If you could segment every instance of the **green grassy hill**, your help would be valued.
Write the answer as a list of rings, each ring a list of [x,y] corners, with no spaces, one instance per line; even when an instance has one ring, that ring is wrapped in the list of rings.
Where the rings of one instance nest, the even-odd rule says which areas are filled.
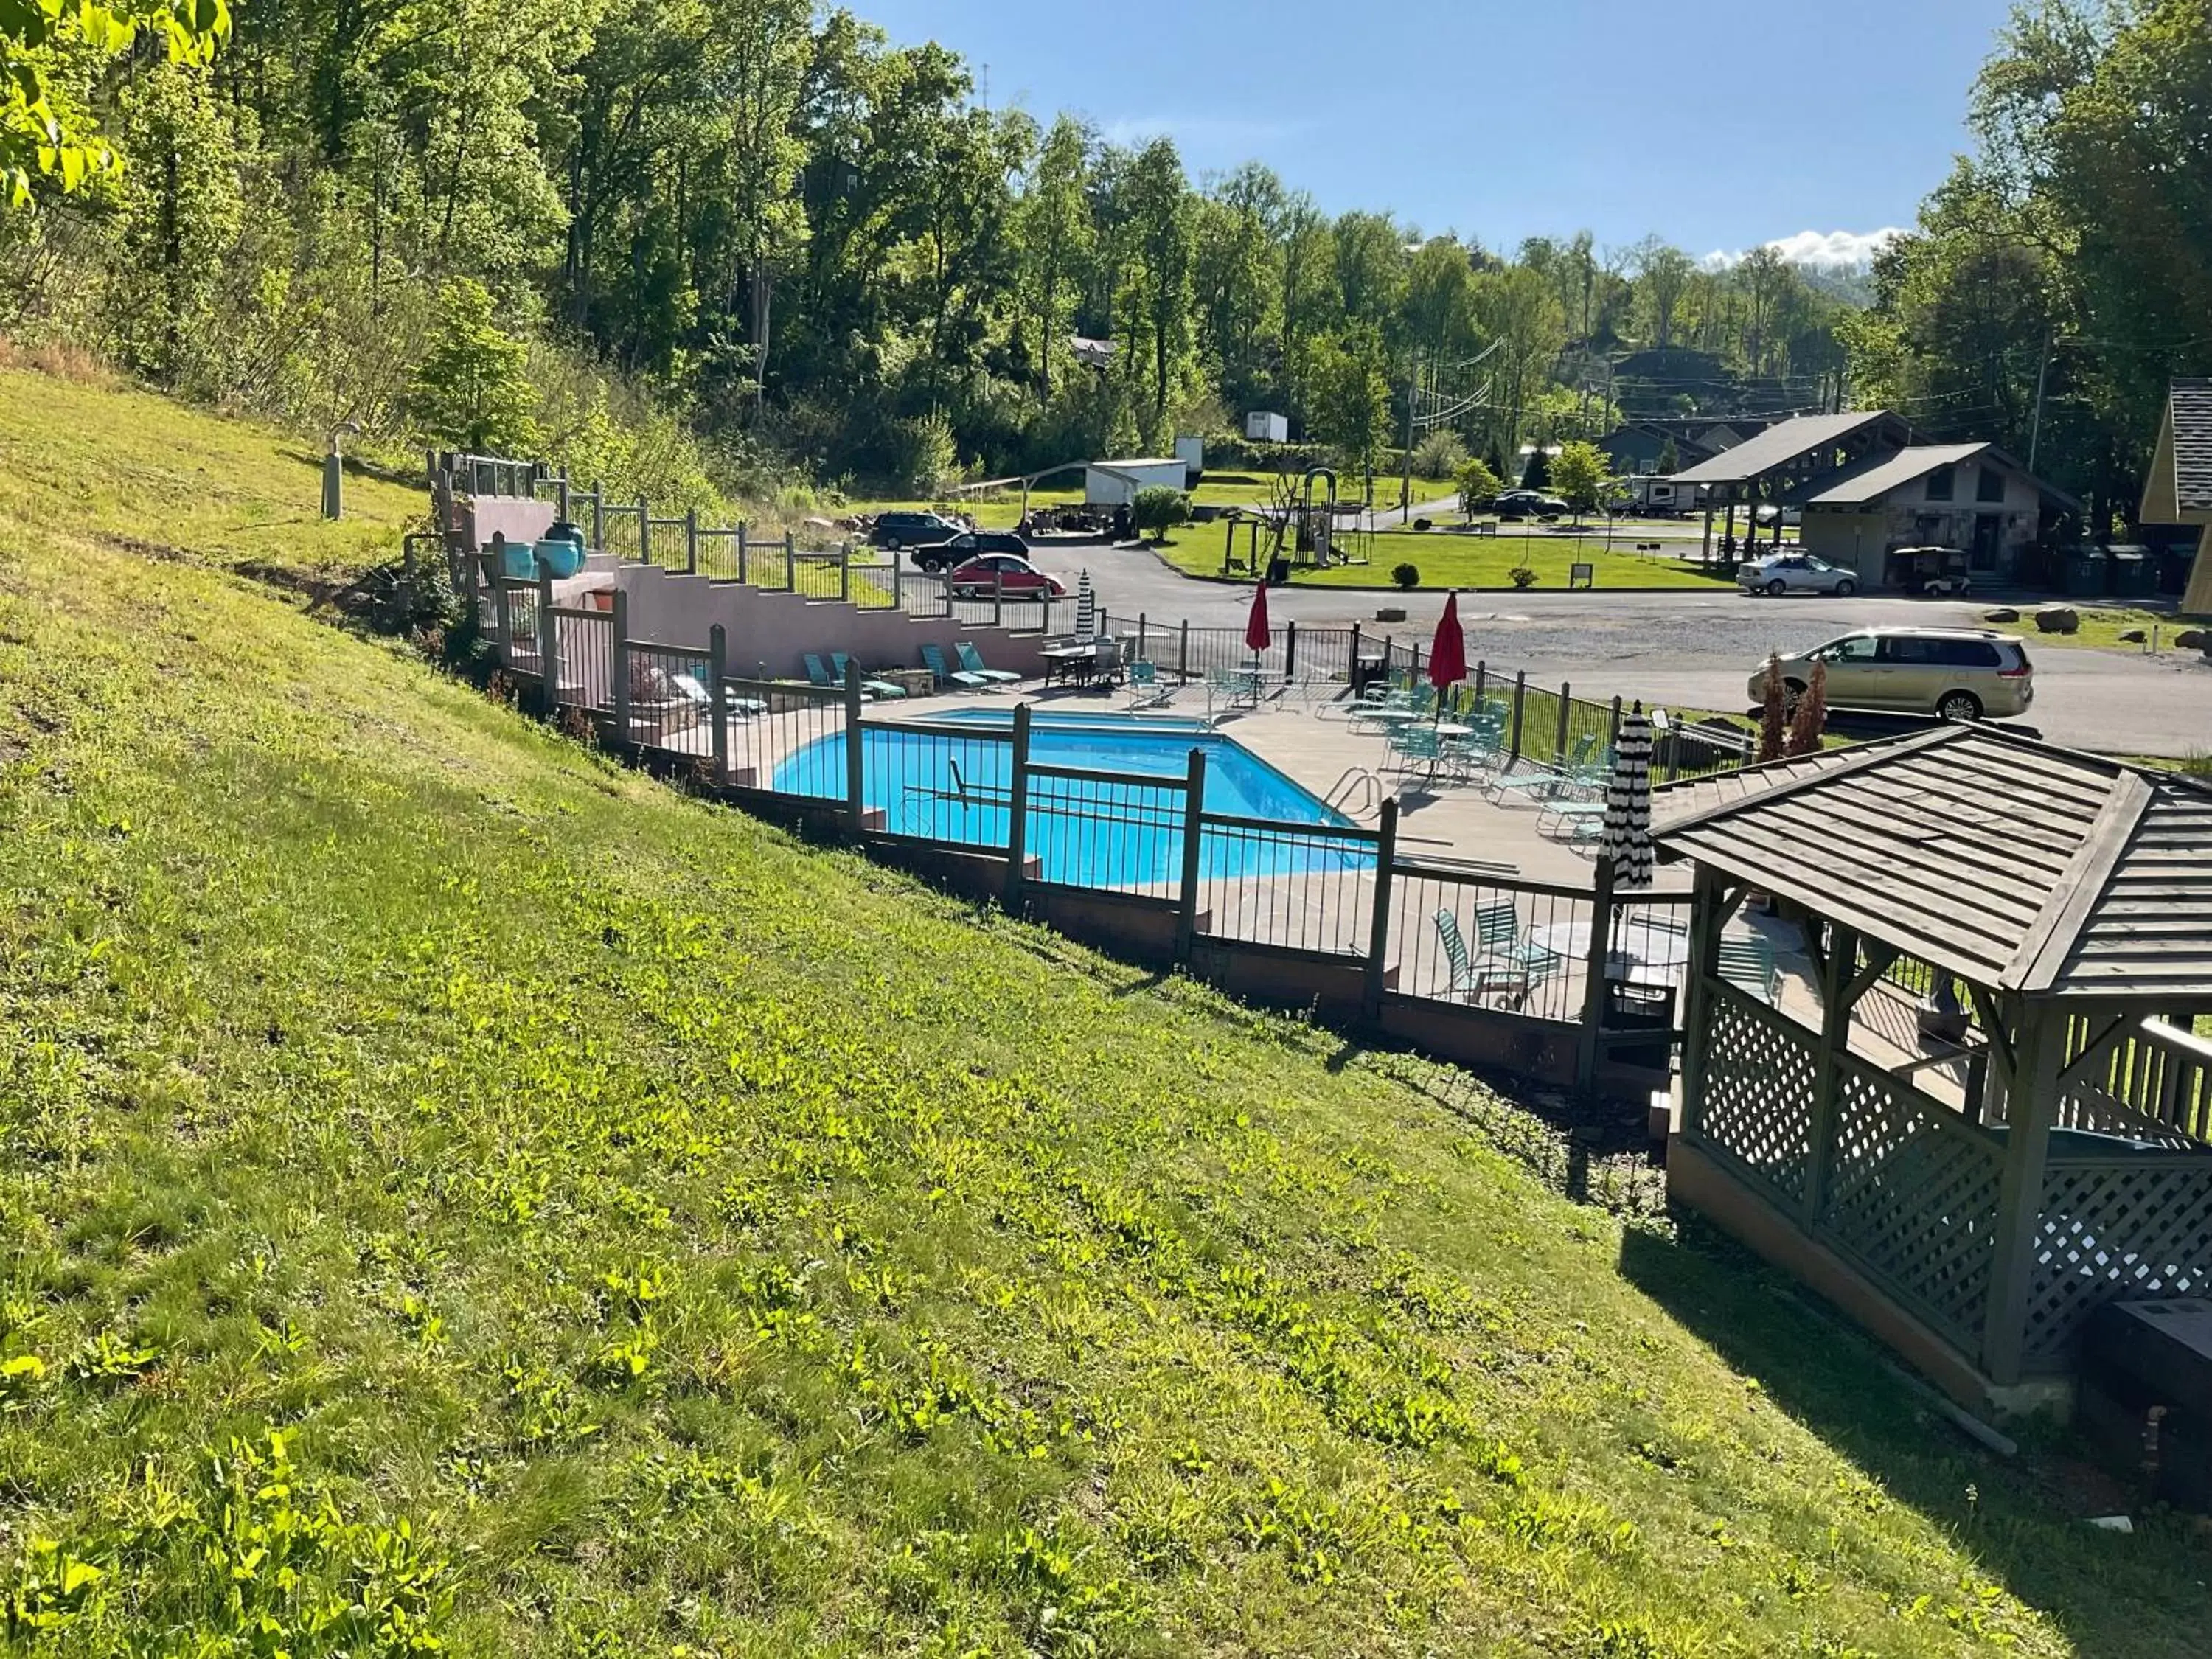
[[[2082,1528],[2070,1494],[1958,1441],[1838,1325],[1719,1249],[1563,1199],[1531,1170],[1560,1151],[1480,1087],[1137,973],[627,775],[387,647],[344,635],[236,568],[367,558],[413,503],[364,489],[370,523],[317,527],[312,454],[149,399],[4,376],[0,381],[0,1602],[11,1648],[33,1653],[1021,1654],[2145,1655],[2194,1651],[2211,1612],[2205,1549],[2169,1519],[2124,1539]]]

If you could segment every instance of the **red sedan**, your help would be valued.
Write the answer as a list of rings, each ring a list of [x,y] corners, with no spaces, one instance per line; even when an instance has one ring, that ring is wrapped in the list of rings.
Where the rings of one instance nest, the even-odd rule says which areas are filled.
[[[953,593],[968,598],[988,597],[997,592],[1011,598],[1036,599],[1048,595],[1055,598],[1064,597],[1067,591],[1063,584],[1021,557],[1009,554],[990,554],[968,561],[953,570],[949,579]]]

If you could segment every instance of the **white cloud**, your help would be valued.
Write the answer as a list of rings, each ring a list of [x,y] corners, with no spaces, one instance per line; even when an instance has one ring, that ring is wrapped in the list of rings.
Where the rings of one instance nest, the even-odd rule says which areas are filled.
[[[1890,227],[1867,233],[1805,230],[1765,244],[1791,264],[1824,268],[1854,268],[1864,265],[1892,241],[1905,234],[1901,228]],[[1709,269],[1721,269],[1734,265],[1744,256],[1739,252],[1716,251],[1705,256],[1701,263]]]

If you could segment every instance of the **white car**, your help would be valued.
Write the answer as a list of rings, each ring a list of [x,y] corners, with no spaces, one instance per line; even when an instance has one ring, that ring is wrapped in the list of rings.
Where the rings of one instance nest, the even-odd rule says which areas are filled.
[[[1833,565],[1816,556],[1799,552],[1771,555],[1738,565],[1737,584],[1747,592],[1778,596],[1790,592],[1818,592],[1847,596],[1856,592],[1859,585],[1856,572]]]

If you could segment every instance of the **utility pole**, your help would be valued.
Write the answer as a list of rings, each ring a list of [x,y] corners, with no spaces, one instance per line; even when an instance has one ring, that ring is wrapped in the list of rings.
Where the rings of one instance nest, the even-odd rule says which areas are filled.
[[[1414,428],[1414,409],[1419,381],[1419,360],[1417,353],[1410,358],[1405,426],[1405,447],[1401,458],[1402,467],[1401,510],[1401,523],[1410,522],[1411,515],[1411,498],[1412,453]]]
[[[2041,422],[2044,410],[2048,374],[2053,343],[2051,329],[2048,325],[2039,373],[2027,459],[2027,469],[2031,475],[2035,472]]]

